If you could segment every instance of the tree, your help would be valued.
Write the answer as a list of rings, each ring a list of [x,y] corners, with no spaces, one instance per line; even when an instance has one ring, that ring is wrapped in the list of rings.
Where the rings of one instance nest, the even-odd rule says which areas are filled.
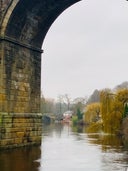
[[[118,109],[122,114],[122,118],[126,117],[128,113],[128,89],[120,89],[122,90],[118,90],[116,94],[117,94],[118,106],[119,104],[120,109]]]
[[[84,108],[86,109],[84,113],[84,121],[86,124],[90,124],[94,122],[97,122],[100,118],[100,106],[101,108],[100,103],[92,103],[88,105]]]
[[[86,102],[86,98],[81,97],[77,97],[79,98],[74,99],[72,103],[72,110],[74,114],[73,118],[72,119],[73,125],[77,125],[76,124],[78,125],[83,124],[83,115],[84,109]]]
[[[128,117],[128,104],[126,103],[124,107],[124,112],[123,117],[124,119],[127,115]]]
[[[58,96],[59,108],[59,114],[62,115],[62,109],[63,97],[64,96],[60,95]]]
[[[68,94],[64,94],[66,95],[63,95],[63,99],[64,101],[67,105],[67,110],[70,110],[70,103],[71,99]]]
[[[95,91],[94,89],[94,91],[90,97],[89,98],[87,102],[87,104],[98,102],[100,101],[100,91],[96,89]]]
[[[78,120],[82,120],[83,118],[83,114],[78,107],[77,111],[76,115],[77,115]]]
[[[83,113],[87,99],[88,98],[84,97],[86,98],[81,97],[75,98],[73,101],[72,109],[74,114],[76,114],[78,109]]]
[[[116,116],[114,115],[116,114],[113,109],[114,109],[115,105],[116,105],[115,100],[115,94],[109,89],[106,89],[102,90],[100,95],[101,109],[101,113],[103,124],[103,131],[107,133],[113,133],[113,129],[114,125],[113,120],[116,122],[115,120],[117,119],[112,117]]]
[[[119,90],[116,92],[118,100],[118,101],[122,102],[123,105],[128,102],[128,89],[122,89],[120,90]]]
[[[126,81],[116,86],[114,89],[114,90],[118,91],[116,90],[128,89],[128,82]]]
[[[50,98],[44,98],[42,95],[41,102],[41,112],[44,113],[54,113],[55,111],[55,103],[54,99]]]
[[[124,104],[126,104],[128,100],[128,90],[126,89],[121,89],[123,90],[119,90],[114,94],[113,92],[109,91],[102,91],[101,94],[101,114],[103,122],[103,131],[109,133],[115,133],[119,131],[121,127],[121,122],[122,118],[127,114],[124,112],[127,112],[127,104],[125,109],[124,107]]]
[[[112,93],[110,89],[105,89],[101,91],[100,95],[101,109],[102,117],[106,117],[106,115],[110,112],[111,108],[111,102],[113,98],[113,96],[111,96]]]

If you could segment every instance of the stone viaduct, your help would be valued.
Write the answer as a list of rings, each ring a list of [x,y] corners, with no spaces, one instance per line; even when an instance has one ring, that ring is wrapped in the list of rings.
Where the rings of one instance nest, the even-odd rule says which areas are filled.
[[[46,34],[52,24],[59,15],[66,9],[80,0],[0,0],[0,149],[9,148],[41,143],[42,123],[42,116],[40,113],[40,93],[41,59],[41,55],[43,51],[41,48]]]

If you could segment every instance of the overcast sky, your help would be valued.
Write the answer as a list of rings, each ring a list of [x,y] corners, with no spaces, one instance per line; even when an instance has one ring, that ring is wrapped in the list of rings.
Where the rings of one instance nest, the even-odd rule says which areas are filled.
[[[42,56],[42,91],[44,96],[47,97],[56,98],[60,95],[67,94],[72,98],[88,96],[92,94],[95,89],[112,88],[121,83],[128,80],[128,1],[124,0],[84,0],[72,6],[62,13],[53,24],[50,29],[46,37],[42,49],[43,47],[44,52]]]

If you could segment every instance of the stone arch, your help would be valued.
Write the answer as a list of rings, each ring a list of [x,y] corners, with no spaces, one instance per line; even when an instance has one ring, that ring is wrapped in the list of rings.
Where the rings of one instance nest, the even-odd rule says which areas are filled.
[[[52,24],[57,17],[67,8],[80,0],[1,0],[0,3],[0,148],[6,148],[30,145],[35,144],[41,144],[42,126],[42,116],[40,113],[40,92],[41,58],[41,54],[42,52],[41,47],[46,34]]]
[[[32,0],[7,0],[4,2],[8,3],[4,7],[3,17],[1,21],[1,35],[0,39],[2,44],[4,48],[3,53],[3,61],[5,65],[3,70],[5,77],[3,82],[5,82],[3,94],[5,100],[1,105],[5,112],[14,113],[40,113],[40,81],[41,53],[43,52],[41,49],[43,41],[50,27],[57,17],[66,9],[70,6],[79,1],[80,0]]]
[[[19,42],[20,42],[24,43],[28,45],[29,44],[36,47],[41,48],[44,38],[47,32],[52,24],[59,15],[66,9],[72,5],[81,0],[42,0],[32,0],[34,1],[29,0],[25,1],[25,0],[15,0],[11,1],[7,11],[3,20],[2,29],[2,33],[5,37],[9,37],[10,38],[15,39]]]

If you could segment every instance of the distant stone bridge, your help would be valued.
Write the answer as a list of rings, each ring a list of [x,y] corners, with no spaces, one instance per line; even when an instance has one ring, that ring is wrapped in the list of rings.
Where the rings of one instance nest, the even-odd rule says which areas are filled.
[[[41,48],[45,37],[50,27],[57,17],[66,9],[80,0],[0,0],[0,149],[5,148],[9,148],[16,147],[33,144],[40,144],[41,140],[42,120],[42,116],[40,113],[40,101],[41,63],[41,55],[43,51]]]

